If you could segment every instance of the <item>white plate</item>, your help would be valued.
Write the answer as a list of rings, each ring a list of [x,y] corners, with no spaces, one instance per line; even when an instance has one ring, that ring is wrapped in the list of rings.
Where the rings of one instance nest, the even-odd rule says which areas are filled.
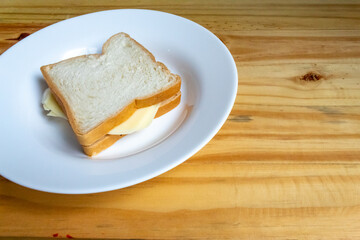
[[[57,193],[92,193],[113,190],[133,185],[157,176],[185,161],[203,147],[216,133],[225,121],[232,108],[237,90],[237,72],[235,63],[230,53],[223,43],[213,34],[198,24],[181,17],[157,11],[127,9],[98,12],[77,17],[60,22],[45,28],[31,35],[12,47],[0,56],[0,107],[2,114],[0,127],[1,131],[1,149],[0,174],[6,178],[21,185],[38,190]],[[100,52],[103,43],[111,36],[119,32],[126,32],[153,53],[156,58],[182,77],[182,100],[180,105],[169,113],[155,120],[149,128],[125,137],[93,159],[89,159],[82,153],[69,125],[63,120],[46,117],[40,103],[42,93],[46,86],[39,69],[43,65],[56,62],[69,57],[90,53]]]

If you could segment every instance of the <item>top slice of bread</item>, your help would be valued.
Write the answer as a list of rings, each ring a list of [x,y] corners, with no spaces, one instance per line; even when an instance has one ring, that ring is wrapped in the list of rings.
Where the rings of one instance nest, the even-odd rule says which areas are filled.
[[[105,135],[113,128],[129,118],[136,109],[159,103],[171,97],[180,90],[181,78],[177,75],[171,73],[164,64],[155,61],[154,56],[142,46],[125,33],[118,33],[110,38],[103,46],[103,54],[84,55],[41,67],[41,70],[48,85],[64,110],[74,131],[82,145],[89,145]]]

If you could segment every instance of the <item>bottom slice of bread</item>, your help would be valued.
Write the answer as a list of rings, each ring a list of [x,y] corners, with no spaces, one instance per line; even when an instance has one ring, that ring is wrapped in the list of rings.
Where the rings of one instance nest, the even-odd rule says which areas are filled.
[[[92,157],[98,154],[112,145],[121,138],[125,136],[126,135],[105,135],[105,136],[91,145],[87,146],[82,146],[85,154]],[[173,97],[168,99],[163,102],[162,103],[157,112],[155,116],[155,118],[157,118],[165,114],[173,109],[177,106],[179,105],[181,97],[181,92],[179,92]]]

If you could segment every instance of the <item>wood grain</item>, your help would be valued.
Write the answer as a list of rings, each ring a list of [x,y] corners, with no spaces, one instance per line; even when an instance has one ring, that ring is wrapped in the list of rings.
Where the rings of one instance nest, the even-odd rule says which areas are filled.
[[[71,1],[19,0],[13,1],[1,0],[0,5],[0,53],[11,47],[22,33],[32,33],[48,25],[64,19],[95,11],[123,8],[144,8],[164,11],[186,17],[204,26],[213,32],[228,46],[237,64],[239,79],[239,87],[235,105],[226,123],[210,143],[185,163],[156,178],[129,188],[98,194],[76,195],[64,195],[44,193],[24,188],[0,177],[0,238],[18,237],[31,239],[39,237],[50,238],[56,233],[65,238],[67,234],[77,238],[150,239],[360,239],[360,13],[360,1],[321,0],[291,1],[280,0],[256,1],[167,1],[163,0],[117,1]],[[318,75],[319,80],[307,79],[309,73]]]

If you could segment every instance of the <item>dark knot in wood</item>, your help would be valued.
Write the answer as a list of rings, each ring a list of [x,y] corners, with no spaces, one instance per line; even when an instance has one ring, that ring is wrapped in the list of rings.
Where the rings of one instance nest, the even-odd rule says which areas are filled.
[[[31,34],[27,33],[22,33],[18,36],[20,37],[14,38],[10,38],[5,40],[15,40],[19,41],[25,38]]]
[[[310,72],[306,74],[301,77],[300,80],[307,81],[317,81],[321,79],[323,77],[319,74],[314,72]]]

